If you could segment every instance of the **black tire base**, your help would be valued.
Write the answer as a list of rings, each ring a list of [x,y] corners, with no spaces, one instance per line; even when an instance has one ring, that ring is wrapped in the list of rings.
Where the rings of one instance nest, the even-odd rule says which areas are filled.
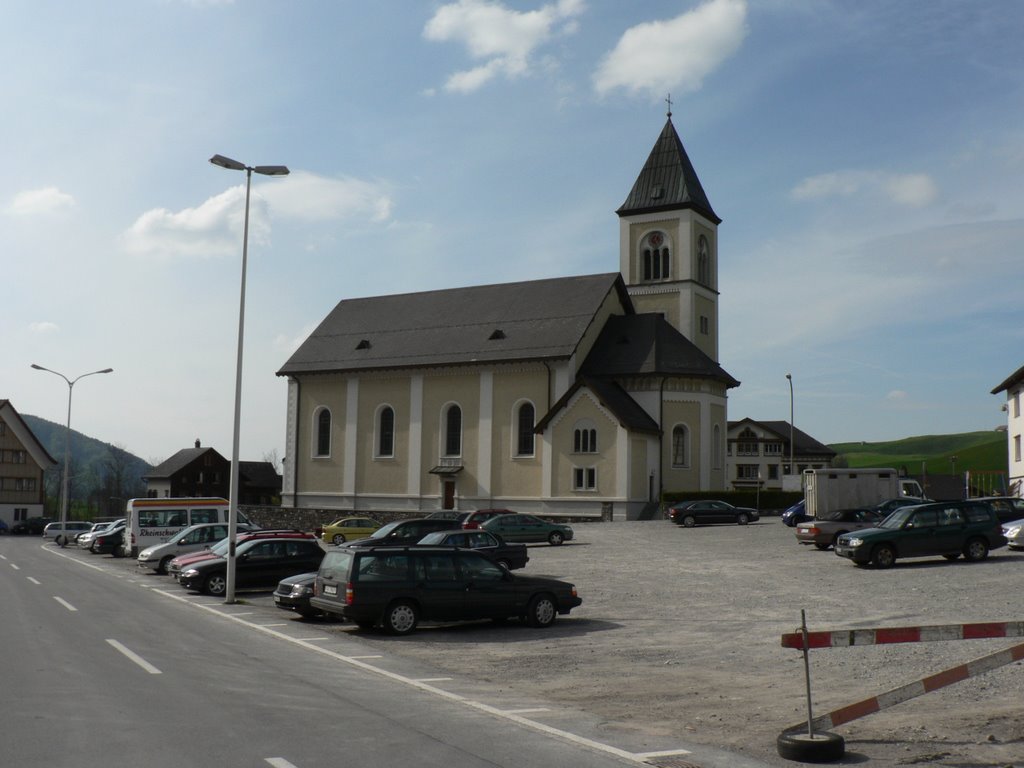
[[[845,741],[842,736],[831,732],[822,731],[815,733],[811,736],[803,732],[784,732],[777,737],[777,750],[779,755],[785,759],[813,763],[820,763],[837,761],[845,755]]]

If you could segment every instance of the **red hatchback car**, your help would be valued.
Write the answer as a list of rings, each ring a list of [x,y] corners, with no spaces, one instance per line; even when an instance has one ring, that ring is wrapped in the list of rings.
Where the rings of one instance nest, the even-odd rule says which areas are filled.
[[[513,514],[513,510],[503,509],[482,509],[470,513],[462,520],[462,529],[479,529],[482,523],[488,520],[502,515]]]

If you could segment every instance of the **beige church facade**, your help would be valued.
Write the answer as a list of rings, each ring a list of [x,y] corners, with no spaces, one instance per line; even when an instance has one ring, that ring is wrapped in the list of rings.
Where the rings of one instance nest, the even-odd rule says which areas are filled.
[[[620,220],[620,272],[340,301],[277,374],[288,378],[286,453],[282,504],[344,511],[424,513],[442,509],[506,508],[553,517],[636,517],[653,508],[664,491],[726,489],[727,391],[740,384],[718,365],[717,218],[669,118],[619,214]]]

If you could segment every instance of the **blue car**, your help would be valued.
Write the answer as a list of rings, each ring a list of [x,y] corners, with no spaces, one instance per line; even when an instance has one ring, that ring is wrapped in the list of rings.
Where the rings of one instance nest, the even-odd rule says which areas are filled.
[[[790,527],[794,527],[799,523],[812,519],[805,513],[805,501],[802,499],[784,511],[781,517],[783,523]]]

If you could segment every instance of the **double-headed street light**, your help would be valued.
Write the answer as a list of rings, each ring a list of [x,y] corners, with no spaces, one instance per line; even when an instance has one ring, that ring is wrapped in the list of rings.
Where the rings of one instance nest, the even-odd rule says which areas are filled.
[[[64,379],[68,386],[68,401],[64,459],[64,468],[61,493],[61,513],[60,517],[61,531],[58,535],[56,542],[62,546],[67,543],[66,525],[67,521],[68,502],[70,446],[71,422],[71,410],[73,385],[79,380],[85,377],[98,374],[106,374],[112,372],[112,367],[83,374],[73,379],[69,380],[64,374],[33,363],[31,368],[52,373]]]
[[[240,421],[246,277],[251,179],[252,172],[270,176],[284,176],[289,174],[289,168],[281,165],[248,166],[240,162],[215,153],[208,162],[226,169],[246,172],[246,190],[243,232],[243,242],[238,332],[232,455],[230,471],[228,536],[229,540],[226,568],[226,580],[225,603],[235,603],[236,542],[237,538],[239,467]]]

